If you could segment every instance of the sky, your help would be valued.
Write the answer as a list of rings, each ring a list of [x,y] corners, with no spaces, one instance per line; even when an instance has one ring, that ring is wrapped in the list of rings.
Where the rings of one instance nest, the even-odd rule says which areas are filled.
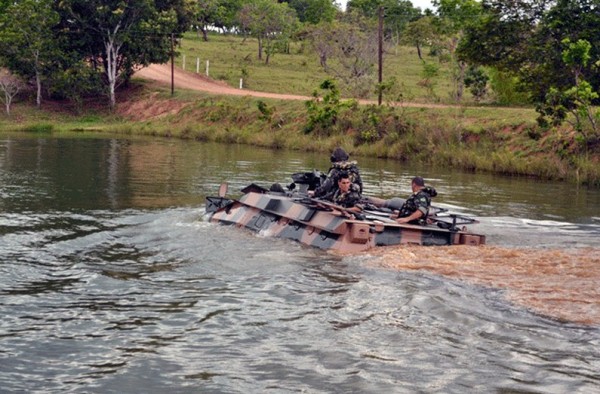
[[[424,10],[427,8],[434,9],[432,5],[430,0],[410,0],[414,7],[418,7]],[[343,10],[344,9],[345,9],[347,1],[348,0],[336,0],[337,3],[341,4]]]

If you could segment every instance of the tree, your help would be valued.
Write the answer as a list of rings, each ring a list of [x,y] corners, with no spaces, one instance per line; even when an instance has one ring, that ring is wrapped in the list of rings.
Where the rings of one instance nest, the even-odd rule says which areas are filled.
[[[275,53],[276,43],[285,41],[290,38],[295,29],[298,21],[294,10],[289,7],[287,3],[277,3],[276,0],[253,0],[243,6],[238,15],[238,19],[243,30],[250,33],[258,39],[258,59],[263,59],[263,49],[266,54],[265,61],[267,65],[271,56]]]
[[[405,30],[410,22],[418,19],[422,16],[419,8],[415,8],[410,1],[406,0],[394,1],[388,0],[383,2],[384,12],[384,28],[385,34],[393,39],[396,44],[400,42],[402,34]]]
[[[467,70],[464,78],[465,86],[469,89],[475,100],[477,102],[481,101],[487,94],[487,86],[489,79],[483,68],[470,66]]]
[[[221,29],[225,31],[229,31],[233,29],[238,29],[238,15],[242,7],[245,0],[220,0],[222,8],[222,12],[219,16],[214,22],[214,26]]]
[[[34,79],[36,87],[36,106],[41,107],[42,89],[42,82],[45,75],[58,55],[58,51],[54,37],[53,28],[58,24],[59,16],[52,8],[52,0],[23,0],[18,2],[14,2],[7,7],[4,14],[0,15],[0,56],[2,63],[14,73],[21,76],[26,80]],[[27,14],[27,18],[22,17]]]
[[[22,81],[18,78],[9,74],[5,73],[0,73],[0,89],[3,93],[3,97],[0,96],[5,105],[6,114],[10,116],[10,110],[13,99],[18,94],[21,89],[23,85]]]
[[[303,131],[307,134],[315,131],[319,134],[326,135],[330,134],[338,119],[340,112],[346,109],[356,106],[356,101],[352,100],[342,101],[339,89],[334,80],[326,79],[318,87],[326,93],[321,97],[318,90],[313,91],[313,99],[305,102],[308,115],[308,122]]]
[[[363,16],[370,19],[378,19],[380,7],[384,8],[384,33],[386,37],[393,37],[398,42],[401,34],[409,22],[418,19],[421,15],[421,9],[415,8],[409,0],[350,0],[347,5],[347,10],[357,12]]]
[[[335,54],[335,45],[333,45],[338,30],[336,22],[322,22],[307,29],[307,35],[313,47],[319,58],[319,63],[326,73],[329,72],[327,60]]]
[[[312,34],[311,37],[314,47],[319,49],[320,62],[326,71],[337,79],[345,89],[355,97],[365,97],[372,92],[374,65],[373,61],[377,58],[378,40],[376,27],[373,21],[353,12],[349,12],[344,16],[344,20],[335,22],[330,28],[323,28],[319,34]]]
[[[425,16],[409,23],[406,28],[402,40],[403,43],[414,45],[417,50],[417,54],[420,60],[424,61],[422,53],[422,47],[432,42],[436,35],[434,27],[434,16]]]
[[[171,34],[179,34],[187,19],[189,10],[182,0],[161,1],[141,0],[131,0],[126,2],[118,0],[103,1],[99,0],[63,0],[59,5],[62,16],[63,28],[77,38],[72,40],[71,49],[77,51],[83,58],[87,58],[94,68],[101,70],[107,87],[110,107],[114,108],[116,104],[115,89],[119,84],[128,80],[132,74],[135,67],[148,65],[153,62],[164,62],[168,60]]]
[[[536,107],[541,117],[537,120],[544,124],[544,116],[550,116],[553,120],[553,124],[558,125],[565,119],[568,111],[575,117],[574,128],[581,133],[581,142],[585,143],[596,142],[598,138],[598,121],[600,121],[600,114],[593,109],[592,102],[600,97],[585,78],[583,71],[589,64],[591,57],[590,51],[592,46],[587,40],[572,42],[567,38],[562,41],[563,46],[562,59],[576,82],[573,86],[563,91],[553,86],[547,94],[545,105]],[[588,123],[589,127],[585,127],[584,123]]]
[[[519,0],[515,1],[509,0],[492,1],[484,0],[482,4],[482,11],[478,18],[465,27],[463,37],[457,49],[458,56],[465,61],[481,65],[493,66],[500,71],[517,73],[526,60],[529,43],[533,40],[534,28],[537,17],[537,10],[531,6],[531,2]]]
[[[315,25],[321,22],[331,22],[334,18],[338,9],[332,0],[288,0],[287,2],[290,7],[296,11],[296,14],[300,22]]]
[[[208,41],[208,27],[212,25],[216,25],[219,21],[223,20],[223,16],[226,11],[221,1],[219,0],[197,0],[195,5],[194,20],[198,25],[198,28],[202,34],[204,41]]]
[[[562,58],[562,40],[568,38],[573,41],[584,39],[591,44],[590,55],[596,59],[600,53],[600,15],[597,9],[600,5],[598,0],[559,0],[555,1],[545,0],[534,1],[526,0],[484,0],[482,4],[482,15],[476,22],[467,26],[458,51],[461,58],[472,63],[491,66],[518,77],[520,88],[527,92],[534,103],[544,103],[551,87],[563,90],[573,86],[573,75],[569,72]],[[591,62],[585,69],[587,80],[596,91],[600,86],[600,74]]]
[[[464,80],[467,63],[457,56],[457,49],[466,28],[478,18],[481,12],[481,7],[479,2],[475,0],[434,0],[433,5],[438,7],[439,21],[437,28],[440,35],[439,43],[441,47],[448,55],[451,62],[451,72],[454,85],[454,90],[453,94],[456,101],[462,100],[464,88]]]

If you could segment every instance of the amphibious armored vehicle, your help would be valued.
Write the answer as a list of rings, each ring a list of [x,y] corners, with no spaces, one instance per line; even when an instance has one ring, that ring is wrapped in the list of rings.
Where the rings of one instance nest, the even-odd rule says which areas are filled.
[[[309,197],[308,191],[315,188],[320,180],[319,173],[293,173],[294,182],[287,186],[287,190],[280,186],[267,189],[253,183],[243,189],[241,197],[235,199],[227,197],[227,184],[222,184],[217,197],[206,197],[206,211],[210,221],[245,228],[271,236],[299,241],[304,244],[324,249],[346,252],[364,251],[374,247],[407,244],[430,245],[454,245],[458,244],[475,245],[485,244],[485,236],[469,232],[465,226],[477,222],[474,219],[449,213],[442,209],[431,208],[427,223],[421,225],[399,224],[393,219],[391,210],[378,208],[367,203],[359,213],[323,200]]]

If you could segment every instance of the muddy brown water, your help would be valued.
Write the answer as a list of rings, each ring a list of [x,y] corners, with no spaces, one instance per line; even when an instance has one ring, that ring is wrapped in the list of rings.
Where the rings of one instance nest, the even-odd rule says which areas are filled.
[[[600,283],[600,192],[563,183],[458,172],[373,159],[358,159],[367,193],[380,197],[407,196],[411,177],[420,174],[439,191],[434,204],[481,220],[472,230],[488,235],[488,245],[481,247],[416,247],[379,249],[348,257],[209,223],[204,214],[204,196],[216,194],[220,184],[227,180],[232,195],[252,181],[268,187],[272,182],[289,183],[291,172],[327,168],[328,158],[323,155],[181,141],[87,135],[29,135],[0,133],[0,364],[0,384],[3,392],[386,392],[600,392],[600,294],[596,283]]]

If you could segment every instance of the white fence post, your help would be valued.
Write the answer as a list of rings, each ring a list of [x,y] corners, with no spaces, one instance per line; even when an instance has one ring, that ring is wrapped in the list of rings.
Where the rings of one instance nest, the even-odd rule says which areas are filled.
[[[239,89],[243,89],[243,80],[244,79],[240,78],[239,85]]]
[[[209,74],[209,60],[207,60],[206,63],[206,75],[208,78]]]
[[[196,68],[196,73],[199,73],[200,61],[199,57],[197,57]]]

